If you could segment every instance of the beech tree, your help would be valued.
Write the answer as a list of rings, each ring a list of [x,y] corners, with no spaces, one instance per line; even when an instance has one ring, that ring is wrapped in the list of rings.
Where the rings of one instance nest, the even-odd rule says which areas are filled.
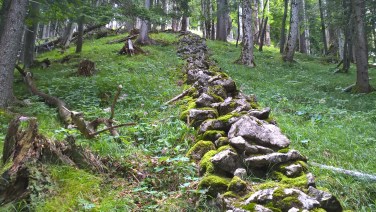
[[[253,48],[253,40],[252,19],[252,9],[251,0],[243,0],[243,34],[242,45],[242,49],[240,57],[238,61],[238,63],[246,65],[250,67],[254,67],[256,65],[254,59]]]
[[[217,33],[216,40],[225,41],[227,41],[227,37],[228,33],[227,32],[228,24],[229,8],[228,1],[226,0],[217,0]]]
[[[152,40],[149,36],[149,27],[150,23],[148,19],[147,21],[147,18],[144,18],[141,25],[140,32],[138,39],[137,38],[136,43],[138,43],[142,45],[148,45],[152,44]],[[150,8],[151,4],[150,0],[145,0],[145,9],[149,10]]]
[[[28,4],[29,0],[4,0],[2,7],[0,35],[0,109],[8,106],[14,101],[13,90],[13,86],[14,70],[17,58],[17,53],[20,48],[20,43],[24,25],[24,21],[26,14]]]

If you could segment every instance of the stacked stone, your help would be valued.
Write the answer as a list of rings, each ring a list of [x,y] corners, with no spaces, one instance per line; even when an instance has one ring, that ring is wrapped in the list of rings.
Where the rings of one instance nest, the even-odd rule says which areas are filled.
[[[246,96],[238,90],[234,81],[224,73],[220,69],[209,57],[208,51],[205,40],[194,34],[186,34],[179,42],[178,54],[187,61],[184,71],[186,78],[186,83],[191,86],[187,95],[183,100],[181,119],[198,129],[198,138],[195,144],[187,153],[188,157],[198,162],[200,168],[199,172],[202,178],[199,184],[199,189],[207,189],[207,194],[218,200],[228,211],[342,211],[342,207],[336,198],[329,193],[316,188],[313,175],[307,171],[306,158],[297,151],[289,149],[290,141],[281,131],[269,116],[270,108],[260,109],[254,96]]]

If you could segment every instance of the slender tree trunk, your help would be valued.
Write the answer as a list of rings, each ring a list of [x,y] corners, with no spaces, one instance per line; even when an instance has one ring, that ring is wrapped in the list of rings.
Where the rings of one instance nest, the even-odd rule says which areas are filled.
[[[298,16],[299,6],[301,0],[292,0],[291,3],[291,11],[290,30],[288,39],[286,47],[283,55],[283,59],[284,61],[293,62],[293,59],[296,47],[298,36],[298,32],[299,20]]]
[[[254,57],[253,52],[253,41],[252,20],[252,9],[251,0],[243,0],[243,39],[242,44],[243,42],[242,51],[240,57],[241,58],[237,61],[240,63],[246,65],[250,67],[254,67],[255,65]]]
[[[253,0],[253,4],[254,4],[253,8],[254,31],[255,36],[254,37],[254,43],[258,44],[258,39],[260,32],[261,29],[259,17],[259,5],[263,5],[262,4],[262,3],[260,4],[260,0]]]
[[[346,21],[344,22],[346,23],[345,28],[344,42],[343,55],[343,63],[342,72],[347,73],[348,73],[349,69],[351,65],[352,49],[353,44],[352,43],[352,37],[353,19],[350,15],[354,13],[353,12],[352,6],[350,0],[343,0],[343,8],[344,12],[343,15]]]
[[[162,7],[165,14],[166,15],[168,14],[167,1],[168,0],[164,0],[160,1],[162,2]],[[164,17],[163,16],[163,21],[161,25],[161,30],[164,31],[166,30],[166,21]]]
[[[324,16],[324,10],[322,2],[322,0],[319,0],[320,17],[321,21],[321,26],[322,36],[324,47],[324,54],[325,56],[328,52],[328,46],[327,41],[326,30]]]
[[[79,16],[78,25],[78,33],[76,47],[76,53],[80,53],[82,50],[83,42],[84,26],[84,18],[86,17],[82,16],[80,18]]]
[[[300,52],[306,54],[308,53],[307,46],[307,39],[309,39],[306,34],[308,26],[308,24],[306,18],[305,4],[305,0],[302,0],[301,5],[300,3],[299,13],[300,25],[299,32],[300,30],[299,48]]]
[[[222,41],[227,41],[227,35],[228,35],[227,31],[229,11],[228,6],[228,1],[226,0],[217,0],[217,34],[216,39]]]
[[[265,39],[265,45],[270,46],[271,44],[270,29],[270,24],[268,23],[266,24]],[[267,3],[266,7],[267,13],[267,15],[269,15],[270,9],[270,1],[268,0]]]
[[[357,75],[356,84],[352,91],[360,93],[368,93],[374,90],[369,84],[368,65],[368,56],[367,41],[365,27],[365,16],[366,12],[365,5],[365,0],[352,0],[352,4],[355,17],[355,42],[356,59]]]
[[[13,82],[14,76],[13,74],[16,62],[17,56],[17,52],[19,49],[24,25],[24,21],[28,4],[28,0],[14,0],[9,2],[9,5],[3,4],[5,6],[9,9],[3,17],[4,19],[1,20],[1,26],[0,33],[1,31],[0,44],[0,108],[4,108],[11,104],[14,99],[13,90]]]
[[[263,29],[262,32],[260,41],[259,50],[259,51],[263,51],[263,47],[266,33],[266,29],[268,21],[268,16],[267,18],[266,16],[264,25],[262,29]]]
[[[237,23],[238,27],[237,30],[237,34],[236,47],[238,47],[239,40],[240,36],[240,30],[241,32],[240,28],[241,30],[240,26],[241,28],[240,21],[240,6],[241,8],[240,2],[237,6]]]
[[[35,44],[37,34],[38,26],[38,19],[40,7],[39,3],[31,2],[31,6],[28,15],[31,22],[31,26],[27,26],[25,34],[24,57],[23,61],[24,63],[25,68],[29,68],[32,64],[34,60]]]
[[[284,0],[284,12],[282,20],[281,32],[280,45],[280,53],[283,53],[284,51],[286,39],[286,24],[288,9],[289,0]]]

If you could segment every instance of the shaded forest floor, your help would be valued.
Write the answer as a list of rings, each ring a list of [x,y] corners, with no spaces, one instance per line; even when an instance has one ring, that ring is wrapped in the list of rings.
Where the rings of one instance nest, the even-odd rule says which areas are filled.
[[[125,35],[85,41],[83,53],[63,64],[57,61],[68,55],[74,55],[72,46],[65,54],[54,51],[41,55],[38,60],[49,58],[53,63],[48,69],[36,68],[32,70],[38,87],[45,92],[63,99],[71,109],[84,112],[85,118],[109,117],[109,108],[118,85],[123,85],[123,91],[116,106],[115,119],[121,123],[137,121],[138,125],[119,129],[120,137],[116,139],[104,133],[92,140],[86,140],[76,129],[65,129],[58,120],[55,109],[49,107],[28,92],[20,75],[16,72],[16,97],[31,104],[26,107],[12,108],[17,112],[25,115],[38,117],[41,132],[50,138],[60,140],[69,135],[74,135],[78,143],[95,151],[103,157],[114,159],[126,170],[125,176],[95,175],[87,171],[64,166],[54,165],[44,167],[52,176],[48,190],[51,192],[41,196],[31,195],[32,203],[23,202],[1,207],[7,210],[16,210],[29,209],[43,211],[91,210],[95,211],[166,210],[209,211],[210,206],[204,203],[204,191],[197,191],[196,165],[189,162],[185,155],[194,140],[195,134],[194,130],[178,119],[179,106],[164,106],[163,103],[185,90],[180,86],[182,75],[180,68],[184,62],[177,57],[175,44],[178,40],[175,34],[152,34],[153,39],[163,41],[161,45],[142,47],[149,54],[133,56],[117,55],[123,44],[105,44],[109,41],[124,37]],[[328,165],[375,174],[376,170],[374,151],[376,147],[376,133],[374,127],[376,123],[376,93],[365,95],[356,95],[342,92],[340,90],[355,82],[355,71],[351,70],[350,74],[332,74],[334,65],[324,63],[321,59],[297,55],[297,64],[284,64],[275,48],[267,48],[261,53],[256,53],[257,68],[251,70],[233,63],[240,54],[240,49],[231,44],[208,41],[213,57],[219,64],[237,83],[246,94],[256,94],[261,105],[271,107],[273,117],[292,142],[292,148],[298,149],[312,161]],[[318,185],[326,187],[342,201],[344,208],[358,211],[369,211],[376,210],[376,184],[323,170],[310,166],[316,178]],[[75,75],[79,62],[84,59],[95,61],[98,71],[94,77],[79,77]],[[0,142],[4,140],[6,129],[10,117],[0,110]],[[370,77],[375,78],[376,70],[370,70]],[[32,188],[36,190],[45,188]]]

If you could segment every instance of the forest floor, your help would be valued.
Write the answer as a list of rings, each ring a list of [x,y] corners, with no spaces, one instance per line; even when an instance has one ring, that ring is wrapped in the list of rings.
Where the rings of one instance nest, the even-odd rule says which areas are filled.
[[[179,120],[179,105],[164,106],[165,102],[183,91],[181,66],[185,63],[176,55],[177,34],[152,34],[153,39],[161,41],[161,45],[142,47],[148,54],[131,56],[117,55],[123,44],[105,44],[109,41],[124,37],[125,35],[85,41],[83,52],[63,65],[58,61],[68,55],[75,55],[73,46],[63,54],[54,51],[40,55],[38,61],[48,57],[53,63],[48,69],[36,68],[32,69],[37,86],[43,91],[64,100],[72,110],[84,112],[85,118],[109,117],[108,109],[119,84],[124,87],[116,107],[115,118],[119,123],[136,122],[137,125],[119,129],[120,136],[116,139],[106,133],[90,140],[84,138],[77,130],[64,128],[57,118],[56,110],[47,106],[39,99],[28,92],[20,75],[16,73],[15,93],[17,97],[30,103],[28,107],[16,107],[11,110],[24,115],[38,117],[40,132],[52,139],[61,140],[72,134],[79,144],[93,150],[103,157],[108,157],[120,163],[129,173],[122,177],[103,174],[99,175],[87,171],[60,165],[52,165],[45,167],[52,176],[49,193],[38,196],[32,195],[29,203],[23,202],[5,205],[0,209],[17,211],[25,209],[48,211],[86,210],[91,211],[151,211],[156,210],[185,211],[209,211],[212,206],[205,204],[205,191],[196,190],[198,181],[196,164],[192,163],[185,156],[195,137],[195,131]],[[355,70],[351,70],[349,74],[333,74],[334,64],[329,64],[320,59],[297,54],[296,58],[297,64],[284,64],[276,48],[265,48],[264,52],[255,52],[257,68],[251,69],[233,63],[240,54],[240,48],[236,48],[234,44],[212,41],[207,41],[213,56],[223,70],[235,80],[242,91],[247,94],[256,94],[261,105],[272,109],[272,115],[283,131],[292,140],[292,147],[300,151],[313,162],[372,174],[376,174],[376,168],[374,152],[376,148],[376,93],[366,95],[343,93],[342,89],[355,82]],[[376,183],[335,173],[310,166],[310,171],[314,173],[318,186],[326,187],[339,198],[344,208],[359,211],[376,211]],[[89,59],[95,62],[98,72],[93,77],[79,77],[75,75],[78,63],[83,59]],[[4,140],[7,125],[11,117],[0,111],[0,142]],[[376,77],[376,70],[370,72],[371,79]]]

